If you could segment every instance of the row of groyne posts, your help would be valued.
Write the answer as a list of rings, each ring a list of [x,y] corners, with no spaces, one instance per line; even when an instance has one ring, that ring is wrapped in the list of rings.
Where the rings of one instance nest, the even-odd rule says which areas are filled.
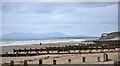
[[[100,50],[100,52],[106,52],[103,50],[108,50],[108,52],[113,52],[109,50],[113,49],[115,53],[116,49],[116,48],[120,48],[120,44],[119,46],[118,42],[112,41],[113,42],[108,41],[110,42],[97,42],[93,44],[85,44],[73,45],[65,46],[67,45],[60,47],[54,47],[56,46],[52,47],[40,48],[29,48],[19,49],[15,49],[14,48],[13,53],[9,53],[7,52],[4,54],[2,54],[2,57],[12,57],[27,56],[33,56],[38,55],[53,54],[77,54],[80,53],[78,54],[82,53],[80,54],[85,53],[95,53],[91,51],[96,50],[96,51]],[[74,51],[79,50],[79,52],[71,52],[72,49]],[[89,50],[89,52],[82,52],[82,50],[86,51]],[[53,52],[56,51],[58,52]]]
[[[103,62],[109,61],[108,56],[108,54],[104,53],[103,55],[104,61]],[[114,66],[119,66],[120,65],[120,61],[114,61],[113,65],[114,63]],[[40,63],[37,65],[42,65],[43,64],[43,60],[41,58],[38,62]],[[82,57],[82,63],[85,63],[86,61],[86,57]],[[29,64],[28,65],[27,60],[24,60],[24,66],[28,66]],[[10,66],[15,66],[14,61],[11,61],[10,64]],[[57,63],[58,62],[54,59],[53,61],[53,65],[56,65]],[[72,60],[70,59],[68,59],[68,63],[71,64]],[[102,62],[100,60],[100,57],[97,57],[98,62]]]
[[[109,55],[105,53],[103,54],[104,62],[109,61],[108,56]],[[38,61],[40,66],[41,65],[43,64],[43,60],[41,59]],[[29,64],[28,65],[27,60],[24,60],[24,66],[28,66]],[[85,63],[86,61],[86,57],[82,57],[82,62]],[[57,62],[54,58],[53,60],[53,65],[56,65],[57,63]],[[10,66],[14,66],[14,61],[11,61],[10,64]],[[68,59],[68,63],[71,64],[72,60],[70,59]],[[97,57],[98,62],[101,62],[100,57]],[[115,65],[116,65],[116,64],[115,63]]]

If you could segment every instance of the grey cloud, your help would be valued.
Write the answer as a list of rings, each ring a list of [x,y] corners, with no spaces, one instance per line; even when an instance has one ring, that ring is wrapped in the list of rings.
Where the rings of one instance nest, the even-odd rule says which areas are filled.
[[[99,7],[104,7],[112,5],[116,5],[118,3],[108,3],[110,2],[106,3],[102,2],[103,3],[95,2],[97,3],[93,2],[88,3],[80,2],[78,3],[3,3],[3,11],[10,13],[10,12],[13,13],[49,13],[54,12],[56,9],[59,10],[63,11],[61,12],[68,12],[73,10],[73,9],[81,7],[84,8],[90,8],[88,7],[92,8]],[[65,9],[63,10],[60,9]],[[70,9],[71,7],[71,10]]]
[[[72,35],[81,33],[84,34],[93,35],[97,36],[101,33],[104,32],[117,30],[117,21],[118,23],[117,14],[117,4],[115,3],[3,3],[3,33],[16,32],[34,32],[38,33],[45,32],[62,32],[68,34],[72,34]]]

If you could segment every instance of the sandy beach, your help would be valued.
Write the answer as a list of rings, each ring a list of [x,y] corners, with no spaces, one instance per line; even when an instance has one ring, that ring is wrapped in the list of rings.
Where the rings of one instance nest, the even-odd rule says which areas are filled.
[[[118,59],[115,59],[114,59],[110,61],[104,62],[103,61],[103,53],[96,53],[92,54],[61,54],[47,55],[30,56],[20,57],[2,57],[2,63],[8,63],[9,65],[10,61],[14,60],[15,64],[23,64],[24,62],[24,60],[28,60],[28,64],[38,64],[39,59],[42,59],[43,60],[43,64],[53,64],[53,59],[55,59],[57,64],[112,64],[115,62],[113,61]],[[13,49],[26,48],[44,48],[49,46],[53,47],[54,46],[58,47],[56,46],[60,46],[70,45],[79,44],[90,44],[93,42],[82,42],[78,43],[59,43],[45,44],[41,45],[37,44],[31,45],[17,46],[2,47],[2,53],[9,52],[9,53],[13,52]],[[110,59],[116,57],[118,57],[118,53],[116,52],[114,53],[106,53],[108,54],[108,58]],[[82,57],[86,57],[86,62],[83,63],[82,61]],[[100,62],[98,62],[97,58],[100,57]],[[68,59],[71,59],[71,62],[68,62]]]
[[[11,60],[14,60],[15,64],[23,64],[24,62],[24,60],[28,60],[28,64],[39,64],[39,60],[42,59],[44,65],[45,64],[53,64],[53,59],[55,59],[57,64],[108,64],[113,64],[115,59],[112,59],[114,60],[104,62],[103,59],[103,53],[97,53],[93,54],[61,54],[57,55],[59,54],[55,55],[45,55],[33,56],[29,57],[31,56],[25,57],[6,57],[2,58],[2,62],[5,63],[10,63]],[[118,57],[118,53],[107,53],[109,57],[109,59],[111,59],[115,57]],[[84,62],[82,62],[82,57],[86,57],[86,61]],[[98,62],[97,57],[100,57],[100,62]],[[69,59],[71,59],[71,62],[69,63],[68,60]]]

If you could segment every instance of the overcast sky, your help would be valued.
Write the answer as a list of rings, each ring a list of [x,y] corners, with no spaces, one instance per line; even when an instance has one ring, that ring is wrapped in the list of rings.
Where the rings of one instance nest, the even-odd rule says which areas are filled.
[[[102,33],[117,31],[118,29],[118,8],[117,3],[101,2],[94,2],[84,3],[86,2],[62,3],[63,2],[59,3],[54,2],[52,3],[50,2],[46,3],[42,2],[36,3],[23,3],[25,2],[18,3],[14,2],[12,3],[3,3],[2,8],[3,29],[3,34],[15,32],[33,33],[45,33],[56,32],[60,32],[69,35],[80,35],[97,36],[101,36]]]

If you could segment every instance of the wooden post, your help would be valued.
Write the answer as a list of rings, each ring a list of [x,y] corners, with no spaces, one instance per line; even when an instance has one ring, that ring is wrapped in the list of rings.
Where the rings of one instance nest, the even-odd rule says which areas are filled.
[[[49,50],[52,50],[50,45]]]
[[[68,46],[68,54],[70,54],[70,50]]]
[[[85,45],[84,47],[86,52],[86,50],[87,50]]]
[[[110,50],[110,46],[108,44],[108,52]]]
[[[102,46],[102,51],[104,51],[104,46]]]
[[[56,49],[55,45],[53,48],[53,51],[57,50]]]
[[[14,61],[11,61],[10,64],[10,66],[14,66]]]
[[[46,46],[46,51],[49,55],[49,50]]]
[[[100,57],[98,57],[98,62],[100,62]]]
[[[104,53],[104,55],[103,53],[104,61],[108,61],[108,54]]]
[[[67,47],[65,44],[65,49]]]
[[[35,52],[37,52],[37,48],[35,48]]]
[[[51,47],[52,53],[53,51],[53,47]]]
[[[6,57],[8,57],[8,52],[6,52]]]
[[[96,48],[96,51],[98,51],[98,45]]]
[[[42,53],[42,49],[41,47],[41,51]]]
[[[15,53],[15,49],[13,49],[13,53]]]
[[[57,51],[59,55],[59,47],[57,47]]]
[[[81,46],[79,46],[79,53],[81,53]]]
[[[75,50],[75,44],[74,46],[74,52]]]
[[[39,51],[37,51],[37,55],[39,55]]]
[[[56,60],[53,60],[53,65],[56,65]]]
[[[18,51],[17,53],[16,51],[16,57],[20,56],[19,55]]]
[[[115,45],[114,47],[114,52],[115,50]]]
[[[63,45],[63,47],[63,52],[65,49]]]
[[[30,47],[30,54],[32,50]]]
[[[24,54],[26,52],[26,48],[24,48]]]
[[[27,50],[26,56],[30,56],[29,55]]]
[[[85,57],[84,58],[83,56],[82,61],[85,62]]]
[[[24,66],[29,66],[27,64],[27,60],[24,60]]]
[[[68,63],[71,63],[71,59],[68,59]]]
[[[92,47],[90,47],[90,52],[89,50],[90,54],[92,50]]]
[[[42,59],[39,60],[39,65],[42,65]]]
[[[19,47],[19,52],[20,54],[21,50]]]
[[[93,47],[93,45],[91,48],[91,52]]]

